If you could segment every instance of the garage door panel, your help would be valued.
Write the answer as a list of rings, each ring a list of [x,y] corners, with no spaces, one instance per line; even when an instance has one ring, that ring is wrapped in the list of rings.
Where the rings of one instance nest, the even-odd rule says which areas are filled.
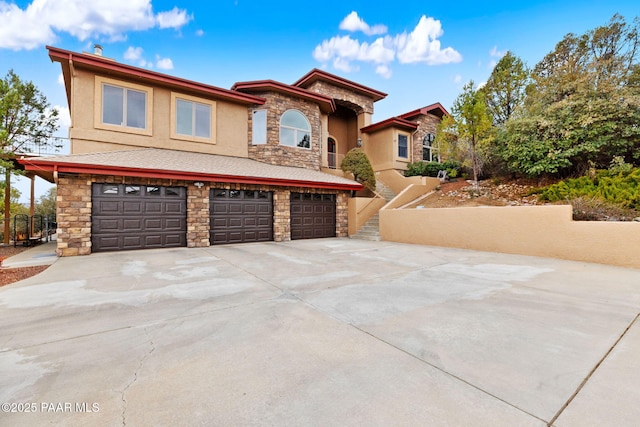
[[[313,194],[291,193],[291,239],[298,239],[335,237],[336,221],[335,195],[327,194]]]
[[[165,209],[165,213],[170,214],[180,214],[185,212],[185,205],[179,202],[175,202],[171,201],[173,202],[168,202],[164,204]]]
[[[212,189],[210,195],[210,244],[215,244],[266,241],[273,240],[273,193],[269,192],[249,190],[234,190]]]
[[[129,214],[134,213],[143,213],[143,209],[142,208],[143,204],[139,201],[124,201],[122,211]]]
[[[176,187],[142,186],[117,184],[94,184],[92,190],[92,252],[106,251],[186,246],[186,187]]]
[[[138,218],[134,219],[123,219],[122,222],[122,227],[121,227],[123,232],[129,232],[140,231],[143,229],[142,224],[143,223],[142,219]]]
[[[105,214],[112,213],[119,213],[121,210],[119,201],[98,201],[99,211]]]

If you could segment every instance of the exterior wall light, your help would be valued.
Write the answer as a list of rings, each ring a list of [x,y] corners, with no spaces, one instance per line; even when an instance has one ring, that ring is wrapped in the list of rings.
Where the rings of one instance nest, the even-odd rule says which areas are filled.
[[[194,185],[195,186],[200,189],[204,186],[204,183],[202,182],[195,182]]]

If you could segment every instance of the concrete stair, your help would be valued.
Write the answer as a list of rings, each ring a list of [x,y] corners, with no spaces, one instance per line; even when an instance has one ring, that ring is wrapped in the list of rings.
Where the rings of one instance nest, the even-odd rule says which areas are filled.
[[[355,235],[351,236],[351,238],[363,240],[376,241],[380,241],[379,222],[379,213],[376,213],[370,220],[365,223],[365,225],[360,228]]]
[[[378,181],[376,184],[376,190],[380,195],[384,197],[387,202],[391,201],[392,199],[396,197],[396,193],[394,193],[391,189],[380,182]]]

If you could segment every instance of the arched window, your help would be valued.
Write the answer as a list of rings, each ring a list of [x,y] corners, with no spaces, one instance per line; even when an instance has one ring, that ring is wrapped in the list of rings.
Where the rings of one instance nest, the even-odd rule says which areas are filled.
[[[283,145],[310,149],[311,128],[310,124],[306,117],[300,112],[296,110],[288,110],[282,115],[280,123],[280,144]]]

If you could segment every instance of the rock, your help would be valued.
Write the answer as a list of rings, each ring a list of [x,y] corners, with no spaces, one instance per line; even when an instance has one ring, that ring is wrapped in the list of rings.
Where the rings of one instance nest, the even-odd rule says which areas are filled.
[[[637,217],[633,219],[633,221],[638,222],[640,222],[640,217]]]

